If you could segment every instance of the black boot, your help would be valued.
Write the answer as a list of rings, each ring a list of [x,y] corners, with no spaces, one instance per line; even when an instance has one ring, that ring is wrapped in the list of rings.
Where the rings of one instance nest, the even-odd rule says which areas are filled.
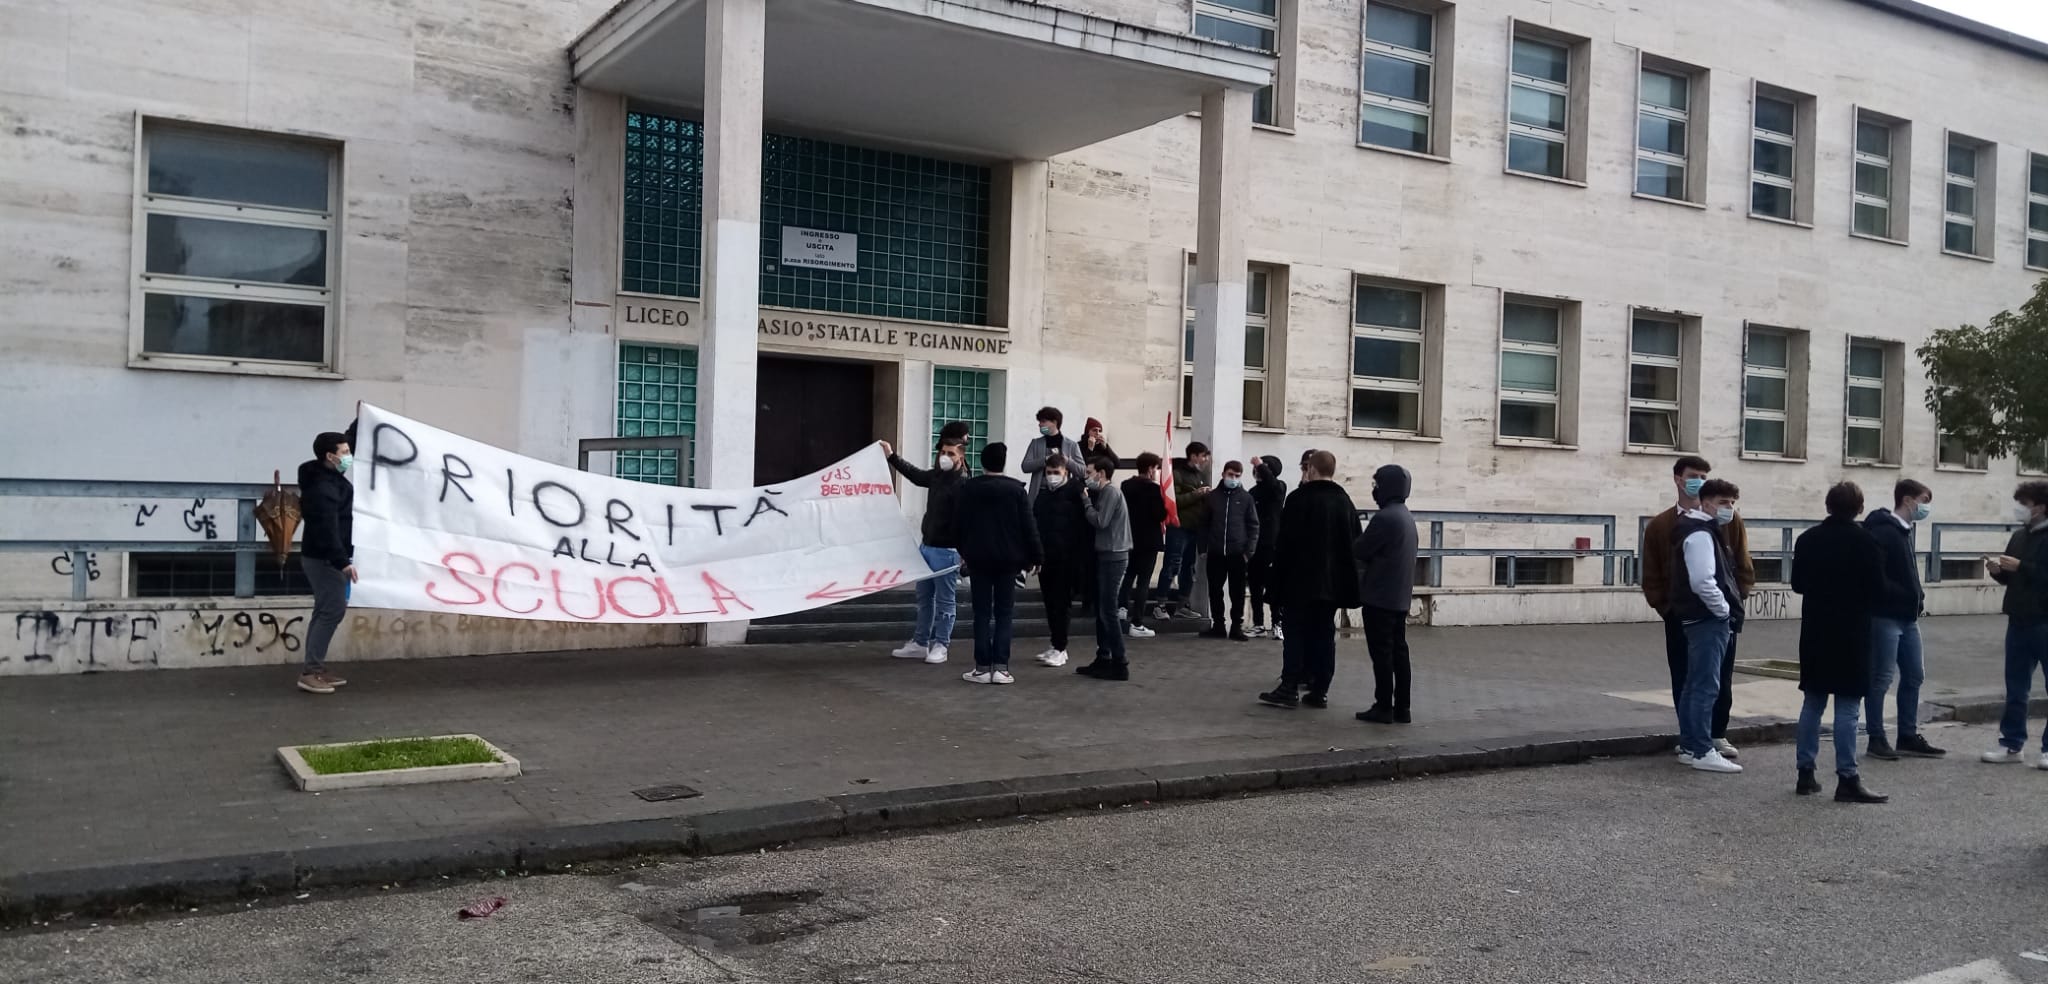
[[[1898,761],[1901,757],[1894,749],[1882,731],[1873,729],[1870,734],[1866,750],[1866,754],[1870,757],[1887,761]]]
[[[1116,682],[1128,681],[1130,679],[1128,662],[1112,662],[1106,666],[1099,672],[1092,675],[1097,679],[1105,681]]]
[[[1100,677],[1106,669],[1114,665],[1113,661],[1102,657],[1097,657],[1094,661],[1084,666],[1077,667],[1075,671],[1077,675],[1093,677]]]
[[[1406,706],[1392,709],[1393,722],[1399,724],[1407,724],[1412,723],[1411,711]]]
[[[1823,788],[1816,778],[1814,768],[1803,768],[1798,770],[1798,776],[1795,793],[1799,795],[1809,795],[1821,792]]]
[[[1888,802],[1889,796],[1872,792],[1863,786],[1858,776],[1840,776],[1834,798],[1838,802],[1873,804],[1880,804]]]
[[[1236,623],[1230,631],[1229,637],[1232,641],[1245,642],[1249,641],[1249,637],[1245,632],[1242,623]]]
[[[1212,623],[1211,627],[1203,630],[1199,633],[1199,637],[1213,639],[1223,639],[1228,637],[1228,632],[1221,623]]]
[[[1371,723],[1390,724],[1395,722],[1394,713],[1391,708],[1382,705],[1376,704],[1367,710],[1354,714],[1357,720]]]
[[[1282,685],[1275,688],[1271,691],[1259,694],[1258,698],[1260,702],[1273,706],[1287,708],[1296,708],[1299,704],[1298,689],[1294,686],[1286,685],[1283,680]]]

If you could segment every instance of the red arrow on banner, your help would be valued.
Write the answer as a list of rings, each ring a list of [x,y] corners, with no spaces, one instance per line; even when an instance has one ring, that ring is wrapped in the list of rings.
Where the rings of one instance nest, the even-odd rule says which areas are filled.
[[[838,600],[876,592],[896,586],[901,580],[904,572],[900,569],[891,571],[869,571],[864,575],[862,584],[857,586],[838,587],[836,581],[829,582],[823,587],[805,596],[809,600]]]

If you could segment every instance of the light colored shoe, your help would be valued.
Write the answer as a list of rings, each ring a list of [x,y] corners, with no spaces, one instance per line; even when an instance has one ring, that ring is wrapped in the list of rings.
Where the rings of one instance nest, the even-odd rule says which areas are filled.
[[[992,675],[991,683],[998,685],[1007,685],[1016,683],[1013,675],[1006,670],[997,670]]]
[[[322,673],[321,677],[330,687],[339,688],[347,685],[347,680],[334,675],[330,673]]]
[[[926,664],[942,664],[947,661],[949,652],[948,647],[943,643],[933,643],[923,657]]]
[[[1980,758],[1982,762],[1993,764],[2005,764],[2018,763],[2024,760],[2021,752],[2010,750],[2000,746],[1982,754]]]
[[[911,641],[895,649],[891,654],[894,658],[907,659],[921,659],[927,657],[927,646]]]
[[[1272,638],[1277,641],[1284,641],[1284,633],[1279,626],[1275,626],[1272,631]]]
[[[320,674],[302,674],[297,681],[298,688],[309,693],[322,694],[332,694],[335,688]]]
[[[972,684],[992,684],[996,682],[992,672],[977,668],[963,674],[962,679]]]
[[[1727,759],[1718,751],[1710,749],[1705,755],[1697,758],[1688,757],[1686,764],[1695,770],[1728,774],[1742,773],[1743,768]]]
[[[1068,653],[1062,650],[1049,650],[1048,652],[1040,655],[1037,659],[1042,665],[1053,668],[1062,667],[1068,663],[1069,658]]]
[[[1725,738],[1714,738],[1712,742],[1714,749],[1727,759],[1733,760],[1739,758],[1739,750]]]
[[[2044,753],[2041,758],[2036,761],[2035,767],[2048,772],[2048,753]]]
[[[1131,625],[1126,635],[1132,638],[1137,638],[1141,639],[1152,638],[1156,636],[1156,632],[1148,627],[1141,625]]]
[[[1127,607],[1120,606],[1117,610],[1117,617],[1120,622],[1128,622],[1128,611]]]

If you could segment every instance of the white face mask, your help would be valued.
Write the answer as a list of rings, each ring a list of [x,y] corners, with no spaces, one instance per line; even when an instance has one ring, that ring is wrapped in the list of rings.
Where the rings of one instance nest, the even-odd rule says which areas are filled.
[[[1059,475],[1047,475],[1045,479],[1045,483],[1048,488],[1057,489],[1063,486],[1066,480],[1064,474]]]
[[[1715,513],[1715,518],[1718,524],[1726,525],[1734,520],[1737,511],[1732,507],[1728,507],[1724,506],[1717,509]]]
[[[2022,524],[2029,524],[2033,517],[2032,510],[2029,505],[2015,502],[2012,511],[2015,522]]]
[[[953,457],[941,455],[936,464],[937,468],[942,471],[954,471],[957,467],[957,462]]]

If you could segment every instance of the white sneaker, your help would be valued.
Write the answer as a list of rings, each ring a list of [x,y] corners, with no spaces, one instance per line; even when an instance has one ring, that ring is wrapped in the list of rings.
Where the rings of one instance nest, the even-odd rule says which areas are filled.
[[[972,684],[992,684],[996,682],[993,673],[976,668],[963,674],[962,679]]]
[[[1284,633],[1279,626],[1274,626],[1272,633],[1272,637],[1277,641],[1284,641]]]
[[[997,670],[992,675],[991,683],[998,685],[1004,685],[1013,684],[1015,680],[1014,676],[1006,670]]]
[[[1697,758],[1687,757],[1684,763],[1696,770],[1728,774],[1741,773],[1743,768],[1727,759],[1718,751],[1710,749],[1705,755]]]
[[[1739,757],[1738,749],[1725,738],[1714,738],[1712,742],[1714,749],[1727,759],[1733,760]]]
[[[1127,633],[1128,637],[1141,639],[1152,638],[1157,635],[1154,630],[1142,625],[1131,625]]]
[[[2036,767],[2043,770],[2048,770],[2048,753],[2045,753],[2036,763]]]
[[[2002,745],[1992,750],[1983,753],[1980,758],[1982,762],[1994,764],[2003,764],[2018,763],[2023,761],[2023,756],[2021,752],[2009,750]]]
[[[1067,664],[1069,657],[1064,650],[1049,650],[1037,657],[1038,662],[1045,666],[1055,668],[1062,667]]]
[[[927,646],[911,641],[895,649],[891,654],[894,658],[909,659],[921,659],[927,657]]]
[[[924,656],[924,661],[928,664],[942,664],[947,661],[949,652],[947,646],[943,643],[933,643]]]

